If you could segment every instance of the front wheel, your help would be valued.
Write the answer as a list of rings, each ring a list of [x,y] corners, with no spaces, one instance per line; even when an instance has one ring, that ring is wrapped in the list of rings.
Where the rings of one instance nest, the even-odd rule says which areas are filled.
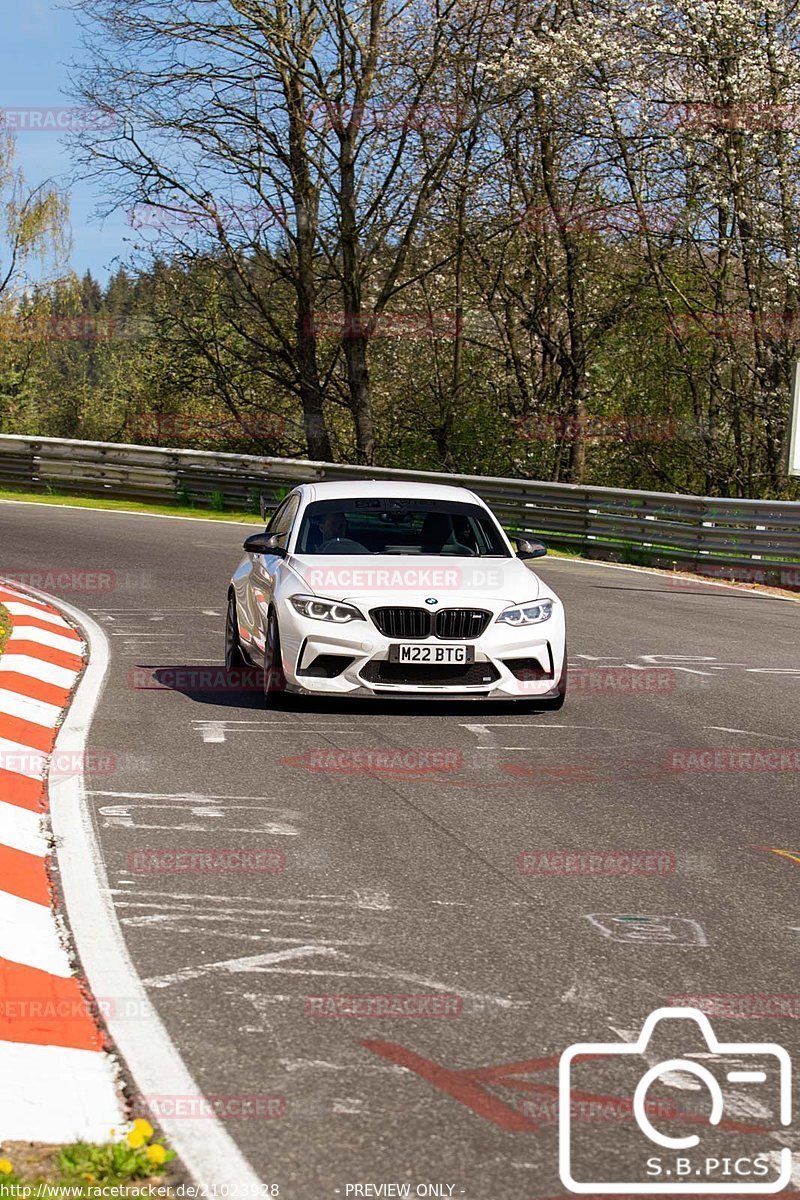
[[[247,664],[242,652],[239,640],[237,611],[235,597],[231,594],[228,600],[225,629],[225,667],[229,670],[243,668]]]
[[[268,706],[275,707],[279,697],[285,695],[286,681],[283,669],[279,629],[276,615],[274,609],[270,609],[265,636],[264,677],[263,683],[265,700]]]

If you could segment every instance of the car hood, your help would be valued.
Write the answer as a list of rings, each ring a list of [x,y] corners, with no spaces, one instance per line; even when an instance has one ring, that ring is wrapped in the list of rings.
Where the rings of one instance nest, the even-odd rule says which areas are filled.
[[[415,606],[434,596],[441,605],[462,607],[476,601],[513,604],[538,598],[544,589],[540,578],[519,559],[463,558],[452,556],[389,555],[385,556],[341,555],[325,557],[292,555],[288,563],[309,592],[332,599],[355,602],[365,599]]]

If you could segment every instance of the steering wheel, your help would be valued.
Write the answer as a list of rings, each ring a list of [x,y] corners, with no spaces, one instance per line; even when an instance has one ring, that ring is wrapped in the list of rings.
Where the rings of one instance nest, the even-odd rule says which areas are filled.
[[[365,554],[369,553],[366,547],[362,544],[352,539],[345,537],[339,537],[328,540],[318,547],[316,553],[342,553]]]

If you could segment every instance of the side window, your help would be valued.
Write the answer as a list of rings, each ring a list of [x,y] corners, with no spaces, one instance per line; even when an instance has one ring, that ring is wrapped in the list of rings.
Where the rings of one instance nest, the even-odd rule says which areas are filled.
[[[281,545],[286,546],[290,530],[299,507],[299,496],[290,496],[274,513],[267,528],[267,533],[279,535]]]

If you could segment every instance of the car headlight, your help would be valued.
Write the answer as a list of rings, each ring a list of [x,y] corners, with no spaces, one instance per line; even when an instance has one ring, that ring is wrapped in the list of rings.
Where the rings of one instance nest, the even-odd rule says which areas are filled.
[[[497,618],[497,623],[506,623],[512,626],[526,626],[547,621],[551,617],[554,605],[554,601],[550,599],[545,599],[514,606],[503,611]]]
[[[363,614],[354,606],[336,601],[305,595],[295,595],[289,598],[293,606],[298,612],[307,617],[339,624],[343,624],[355,620],[365,620]]]

